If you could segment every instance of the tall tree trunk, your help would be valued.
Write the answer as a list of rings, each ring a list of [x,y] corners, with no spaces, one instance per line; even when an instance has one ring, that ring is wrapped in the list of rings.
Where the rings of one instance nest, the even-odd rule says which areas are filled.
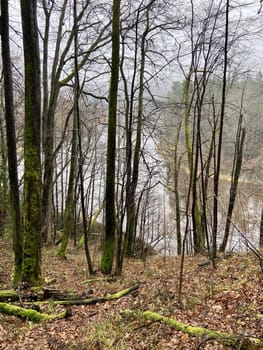
[[[223,240],[220,247],[220,251],[223,252],[225,251],[228,241],[231,222],[233,212],[236,198],[239,178],[242,164],[243,156],[243,148],[245,137],[245,129],[241,127],[242,123],[242,113],[240,116],[239,122],[236,139],[235,150],[233,169],[231,177],[231,183],[229,197],[229,201],[227,215],[224,235]]]
[[[200,150],[201,173],[201,177],[202,189],[201,194],[203,211],[202,212],[202,223],[203,231],[205,234],[207,249],[210,258],[212,258],[211,253],[209,237],[207,217],[207,206],[208,192],[208,188],[210,172],[210,168],[212,157],[213,157],[214,143],[216,129],[215,127],[212,131],[208,154],[206,161],[206,164],[204,164],[203,153],[201,149]]]
[[[214,187],[214,195],[213,216],[212,239],[212,257],[214,261],[217,251],[217,240],[218,218],[218,203],[219,185],[221,162],[221,156],[223,136],[224,119],[226,99],[226,88],[228,56],[228,38],[229,32],[228,34],[229,26],[229,0],[226,1],[225,26],[225,33],[224,56],[223,79],[221,108],[219,124],[219,130],[218,145],[217,154],[215,158],[215,162]]]
[[[74,216],[75,208],[74,202],[75,192],[76,175],[77,145],[77,113],[74,109],[73,118],[73,122],[72,141],[71,150],[70,169],[67,194],[65,209],[64,218],[64,229],[60,249],[58,254],[63,257],[65,257],[69,239],[71,231],[73,226],[72,224]]]
[[[178,148],[179,142],[182,123],[181,119],[180,121],[177,129],[175,142],[174,157],[174,179],[173,177],[174,183],[175,205],[175,213],[176,225],[177,247],[177,254],[181,256],[182,248],[182,242],[181,221],[181,214],[180,203],[179,182],[179,174],[181,162],[181,158],[179,157],[178,159]]]
[[[204,248],[205,239],[203,230],[202,221],[202,217],[200,205],[200,201],[198,187],[198,177],[199,157],[201,149],[201,135],[200,131],[201,123],[201,110],[198,110],[197,120],[196,127],[197,130],[196,135],[195,150],[196,148],[195,156],[193,164],[193,170],[192,175],[193,179],[192,184],[192,213],[193,229],[194,253],[201,253]]]
[[[4,117],[1,112],[0,119],[0,236],[2,236],[5,231],[8,220],[10,216],[10,203],[9,194],[8,179],[7,166],[8,168],[7,156],[6,137],[6,133],[4,129]]]
[[[136,193],[138,181],[140,160],[141,147],[142,129],[143,107],[144,81],[145,68],[146,50],[146,42],[147,36],[149,29],[149,16],[150,6],[148,6],[146,16],[147,16],[145,29],[141,41],[141,62],[140,66],[139,89],[138,104],[137,125],[135,146],[134,153],[133,161],[132,176],[131,183],[129,184],[128,197],[127,199],[128,203],[127,210],[127,227],[126,231],[127,243],[127,255],[132,257],[133,251],[133,244],[135,240],[136,234]]]
[[[118,212],[120,218],[118,222],[117,232],[116,263],[116,267],[115,272],[117,276],[121,274],[123,262],[126,251],[127,235],[125,235],[124,244],[123,241],[124,231],[127,232],[129,224],[129,202],[132,177],[132,159],[133,149],[132,151],[133,143],[132,144],[133,128],[134,103],[135,95],[135,87],[137,71],[138,45],[137,46],[138,38],[138,17],[140,12],[138,11],[136,16],[134,45],[133,68],[132,78],[127,79],[124,66],[125,62],[125,46],[126,38],[125,36],[126,32],[121,31],[121,35],[123,34],[121,42],[122,44],[122,51],[120,63],[120,71],[124,87],[125,105],[125,127],[124,125],[126,145],[125,146],[125,167],[122,179],[123,185],[120,193],[121,195],[119,201],[123,201],[124,207],[121,203],[119,214]],[[124,229],[125,214],[126,216],[126,229]],[[120,169],[121,159],[119,159],[119,167]],[[129,87],[129,83],[130,81],[130,90]]]
[[[120,27],[120,0],[113,0],[112,21],[112,52],[111,73],[111,77],[109,99],[108,128],[107,157],[106,186],[105,220],[106,227],[105,228],[105,237],[103,251],[100,266],[101,271],[107,274],[111,273],[114,258],[115,244],[115,166],[116,144],[116,123],[117,105],[118,89],[119,67]]]
[[[194,72],[192,65],[185,80],[184,85],[184,120],[185,136],[186,148],[188,159],[190,182],[189,186],[191,186],[190,191],[192,195],[192,215],[193,233],[194,249],[195,253],[200,252],[204,247],[204,236],[202,230],[202,219],[201,212],[199,195],[197,185],[198,167],[199,159],[200,139],[199,141],[200,135],[198,129],[200,129],[201,117],[201,105],[199,108],[197,118],[197,122],[193,129],[192,136],[192,140],[190,134],[190,126],[189,122],[191,102],[189,100],[191,77]],[[195,159],[193,153],[194,143],[196,147]],[[195,132],[195,128],[197,127],[197,132]],[[193,101],[193,95],[191,99]],[[199,97],[199,94],[196,96]]]
[[[78,61],[78,33],[77,10],[77,0],[74,0],[74,58],[75,78],[74,101],[74,110],[76,117],[76,121],[77,121],[76,125],[78,138],[79,158],[79,168],[80,186],[81,208],[83,224],[84,236],[84,241],[86,258],[88,266],[89,273],[92,274],[94,273],[88,243],[88,226],[86,216],[85,204],[84,181],[83,167],[84,159],[82,147],[82,140],[80,120],[79,98],[80,94],[79,68]]]
[[[193,172],[192,207],[193,229],[194,250],[196,254],[197,253],[202,252],[205,248],[205,235],[207,231],[206,220],[206,202],[203,196],[203,203],[201,203],[201,194],[204,190],[203,186],[204,184],[202,175],[201,178],[201,190],[199,190],[198,183],[198,178],[199,160],[202,169],[203,163],[202,145],[201,136],[201,130],[202,112],[204,99],[206,90],[207,76],[207,59],[205,59],[205,63],[202,76],[199,79],[198,74],[195,74],[196,95],[196,114],[194,128],[196,129],[195,136],[195,159],[193,167]]]
[[[4,80],[5,98],[5,110],[6,132],[7,143],[9,180],[10,192],[11,214],[13,233],[13,247],[15,255],[15,268],[13,280],[14,285],[16,285],[20,282],[22,269],[23,249],[23,237],[21,221],[18,176],[17,165],[16,144],[15,121],[14,113],[13,92],[12,74],[9,39],[9,23],[8,0],[1,0],[1,22],[2,54],[2,59]]]
[[[47,242],[51,225],[51,197],[52,179],[47,170],[48,148],[53,146],[52,141],[50,144],[50,140],[47,140],[48,133],[52,139],[54,133],[50,130],[55,124],[47,121],[50,120],[49,103],[48,74],[49,42],[50,20],[54,2],[51,3],[51,7],[49,9],[49,5],[46,0],[42,0],[42,4],[45,16],[45,29],[43,39],[43,54],[42,77],[43,93],[42,116],[42,144],[44,156],[44,168],[43,191],[45,194],[42,199],[42,217],[41,238],[42,242]]]
[[[62,6],[58,25],[55,48],[54,56],[52,64],[52,68],[50,86],[50,91],[48,96],[48,66],[44,63],[48,56],[48,45],[50,26],[50,17],[53,6],[48,10],[48,6],[44,0],[43,0],[44,4],[45,20],[45,32],[43,42],[43,62],[44,60],[43,69],[43,94],[42,129],[43,170],[43,193],[41,206],[42,210],[41,239],[44,243],[49,239],[51,228],[52,191],[53,189],[54,161],[55,156],[54,152],[55,114],[59,93],[61,86],[59,82],[60,77],[63,66],[63,58],[60,58],[61,52],[61,44],[63,33],[63,28],[68,0],[64,0]]]
[[[37,16],[36,10],[37,6],[36,0],[29,1],[25,0],[21,0],[21,12],[23,36],[24,56],[25,92],[25,116],[24,139],[24,253],[23,260],[22,281],[29,285],[41,285],[41,263],[40,240],[41,218],[41,172],[40,149],[40,131],[41,109],[40,78],[40,67],[38,37]]]
[[[52,95],[50,99],[50,106],[47,112],[47,118],[46,133],[45,140],[43,144],[44,161],[43,168],[43,193],[45,194],[42,198],[42,217],[43,219],[41,227],[41,239],[43,243],[47,242],[49,238],[51,226],[51,216],[52,194],[52,189],[54,169],[54,123],[55,107],[57,102],[58,96],[58,92],[54,92],[55,96]]]

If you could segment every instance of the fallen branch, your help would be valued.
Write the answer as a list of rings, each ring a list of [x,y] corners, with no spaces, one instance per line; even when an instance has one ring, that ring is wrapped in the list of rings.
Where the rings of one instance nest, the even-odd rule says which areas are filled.
[[[13,305],[6,303],[0,302],[0,312],[1,312],[8,315],[12,315],[16,316],[25,320],[29,320],[33,322],[48,321],[49,321],[60,318],[64,318],[70,316],[70,311],[67,309],[63,312],[59,314],[55,315],[53,315],[43,314],[37,311],[32,309],[28,309]]]
[[[122,312],[122,314],[126,316],[139,317],[146,318],[144,319],[158,322],[159,321],[164,323],[170,326],[176,330],[183,332],[195,337],[205,337],[212,338],[221,344],[227,346],[240,350],[263,350],[263,340],[255,337],[239,335],[207,329],[208,328],[190,326],[184,323],[168,317],[163,316],[157,313],[149,311],[149,310],[144,312],[129,310],[129,309]]]
[[[17,290],[4,290],[0,291],[0,302],[7,302],[20,301],[20,305],[21,304],[25,301],[42,301],[46,299],[52,298],[57,299],[72,299],[77,297],[76,294],[64,292],[59,291],[59,290],[43,288],[44,289],[22,289],[18,288]]]
[[[21,304],[24,300],[37,301],[39,301],[44,299],[44,293],[43,289],[32,287],[34,288],[24,289],[19,288],[16,290],[4,290],[0,291],[0,302],[7,302],[20,301]]]
[[[75,293],[66,292],[55,289],[51,289],[43,288],[43,291],[44,295],[43,300],[49,299],[56,300],[70,300],[77,299],[79,296]]]
[[[116,277],[100,277],[96,278],[91,278],[81,282],[83,284],[87,284],[95,282],[107,282],[112,283],[117,281]]]
[[[18,291],[14,290],[6,290],[0,291],[0,302],[9,302],[20,301],[20,305],[27,301],[30,303],[38,301],[42,301],[48,299],[59,300],[63,300],[78,299],[79,295],[75,293],[64,292],[56,289],[51,289],[43,288],[42,290],[41,288],[41,293],[37,293],[33,290],[22,290],[22,292],[19,288]]]
[[[129,288],[120,291],[116,293],[112,294],[102,297],[98,297],[85,299],[67,300],[58,300],[52,301],[53,306],[54,305],[91,305],[108,301],[121,298],[122,297],[136,290],[138,290],[139,286],[140,285],[136,285]],[[47,304],[50,302],[48,301],[37,301],[32,303],[33,302],[26,303],[24,304],[37,305],[42,305]]]

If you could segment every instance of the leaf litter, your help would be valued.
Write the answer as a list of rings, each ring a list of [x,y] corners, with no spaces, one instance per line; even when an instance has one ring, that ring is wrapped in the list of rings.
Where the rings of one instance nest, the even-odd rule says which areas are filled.
[[[123,316],[121,312],[126,309],[139,310],[151,310],[193,326],[198,326],[248,336],[263,338],[263,276],[257,261],[253,255],[245,253],[232,255],[225,259],[220,259],[215,270],[209,263],[199,267],[206,258],[202,256],[188,256],[185,261],[182,304],[178,303],[177,296],[180,261],[180,257],[148,257],[145,262],[134,259],[126,260],[122,277],[112,279],[104,278],[99,273],[93,277],[89,277],[84,252],[71,247],[66,260],[58,257],[54,248],[45,247],[43,251],[42,271],[44,283],[44,287],[58,289],[62,291],[74,292],[80,295],[99,297],[111,294],[139,283],[140,287],[138,291],[127,295],[122,298],[99,304],[84,306],[72,306],[72,317],[38,324],[23,321],[13,316],[0,315],[0,350],[28,349],[51,350],[108,350],[112,349],[131,350],[167,349],[186,350],[203,349],[222,350],[231,348],[219,344],[213,339],[199,339],[174,330],[162,323],[143,320],[139,317],[131,318]],[[13,261],[12,244],[2,240],[0,244],[0,290],[11,288]],[[55,306],[51,303],[40,308],[43,312],[56,313],[63,310],[63,306]],[[82,283],[88,279],[88,283]]]

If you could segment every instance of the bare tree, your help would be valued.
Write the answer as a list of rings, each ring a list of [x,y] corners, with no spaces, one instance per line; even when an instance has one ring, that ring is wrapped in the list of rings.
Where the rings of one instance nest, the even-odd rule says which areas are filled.
[[[49,238],[51,208],[52,188],[54,172],[54,161],[56,154],[59,150],[59,147],[54,148],[55,132],[55,118],[59,95],[63,87],[67,88],[72,86],[72,80],[76,73],[74,66],[74,55],[71,55],[71,50],[74,43],[74,23],[65,29],[65,24],[67,16],[67,11],[70,5],[68,0],[63,0],[61,8],[57,9],[54,15],[54,9],[55,3],[43,0],[43,7],[45,18],[44,34],[42,35],[43,47],[43,90],[44,94],[43,99],[42,132],[43,164],[43,191],[45,194],[42,199],[42,216],[43,220],[42,225],[42,235],[44,243]],[[110,35],[108,29],[111,21],[107,21],[104,25],[101,21],[97,22],[96,18],[88,24],[88,28],[91,32],[91,41],[82,45],[84,51],[78,56],[82,58],[78,62],[78,70],[84,69],[86,63],[90,66],[91,57],[95,53],[109,42]],[[50,29],[51,15],[56,16],[58,9],[60,16],[57,24],[57,32],[55,40],[55,48],[53,48],[53,59],[50,63],[51,69],[51,75],[48,69],[46,58],[50,57],[49,52],[50,48],[48,44],[51,28]],[[84,28],[87,24],[85,15],[90,21],[90,17],[86,14],[96,11],[92,8],[88,11],[91,6],[90,2],[86,0],[83,4],[78,14],[76,19],[80,33],[82,31],[81,24]],[[49,84],[50,88],[48,90],[48,77],[49,73],[51,76]]]
[[[111,71],[111,77],[109,99],[108,122],[108,132],[107,155],[106,191],[105,211],[106,209],[105,218],[105,236],[103,252],[100,264],[100,268],[102,272],[107,274],[111,273],[114,258],[115,248],[115,166],[116,144],[116,126],[117,104],[118,90],[119,68],[120,29],[120,0],[113,0],[112,17],[112,48]]]
[[[217,251],[217,240],[218,218],[218,203],[219,185],[219,181],[221,162],[221,157],[222,145],[224,122],[225,113],[226,97],[227,74],[228,60],[228,49],[229,27],[229,0],[226,1],[225,22],[225,32],[224,55],[224,61],[222,83],[222,93],[221,110],[219,124],[219,130],[218,143],[217,154],[215,157],[215,163],[214,186],[214,196],[213,219],[212,242],[212,257],[214,262]]]
[[[225,251],[228,241],[231,223],[237,192],[239,179],[240,175],[243,158],[243,152],[245,137],[245,129],[246,128],[242,127],[243,115],[242,113],[243,95],[241,101],[241,107],[236,136],[234,157],[232,170],[231,177],[231,182],[229,196],[229,202],[228,206],[226,222],[224,236],[222,242],[220,246],[220,251],[223,252]]]
[[[5,111],[6,133],[7,143],[8,163],[8,167],[10,191],[11,213],[13,232],[13,244],[15,255],[15,269],[13,281],[15,286],[20,282],[21,278],[23,255],[23,235],[21,221],[19,190],[17,165],[16,144],[15,118],[14,113],[13,90],[12,72],[10,52],[9,35],[9,17],[8,0],[1,0],[1,26],[2,56],[4,80],[5,100]]]

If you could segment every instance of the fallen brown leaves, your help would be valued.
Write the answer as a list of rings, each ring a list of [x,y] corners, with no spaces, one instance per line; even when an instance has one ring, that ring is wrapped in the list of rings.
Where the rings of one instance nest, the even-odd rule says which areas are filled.
[[[148,349],[174,349],[178,350],[211,349],[216,350],[228,348],[218,344],[212,339],[198,339],[173,330],[168,326],[158,322],[151,322],[141,319],[131,319],[121,316],[120,312],[125,309],[151,310],[194,326],[200,326],[221,331],[237,333],[244,335],[263,337],[263,287],[262,274],[256,260],[252,255],[238,254],[219,261],[215,271],[210,265],[198,266],[205,258],[200,256],[186,258],[183,288],[183,302],[179,305],[177,301],[177,294],[179,267],[180,259],[174,258],[148,257],[146,264],[137,260],[126,261],[123,276],[112,280],[103,280],[99,274],[87,284],[82,283],[89,278],[84,253],[71,249],[66,260],[60,259],[53,248],[45,248],[43,255],[43,275],[45,283],[51,288],[101,297],[111,294],[135,284],[140,283],[139,293],[128,295],[120,299],[108,301],[103,304],[72,307],[72,317],[48,323],[34,324],[0,314],[0,349],[10,350],[23,349],[54,349],[58,350],[111,349],[139,350]],[[0,289],[7,289],[11,287],[12,260],[11,244],[0,241]],[[60,312],[63,308],[50,304],[42,307],[43,312],[50,313]]]

